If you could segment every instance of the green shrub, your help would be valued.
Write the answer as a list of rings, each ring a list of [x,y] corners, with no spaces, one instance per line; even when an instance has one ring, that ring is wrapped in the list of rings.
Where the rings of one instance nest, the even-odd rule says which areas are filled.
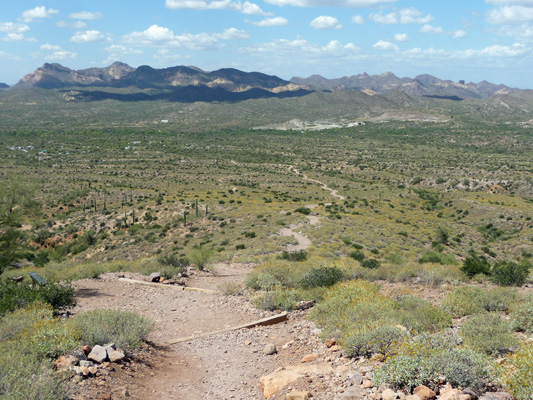
[[[380,263],[377,259],[366,259],[362,261],[361,262],[361,266],[365,268],[371,269],[375,269],[379,268],[381,264]]]
[[[305,207],[300,207],[293,211],[300,213],[304,215],[308,215],[312,212],[311,211],[309,208]]]
[[[479,313],[483,311],[507,311],[513,307],[519,300],[520,296],[515,289],[507,288],[499,288],[491,289],[468,286],[463,286],[454,289],[443,301],[442,306],[448,312],[455,318],[463,317],[464,316]]]
[[[116,310],[94,310],[79,315],[68,321],[76,329],[82,334],[87,344],[93,346],[98,344],[103,345],[111,343],[115,343],[118,347],[131,349],[139,346],[153,328],[153,322],[135,313]]]
[[[284,260],[292,261],[296,262],[303,261],[307,260],[307,253],[305,250],[293,251],[291,252],[284,250],[281,255],[280,258]]]
[[[494,264],[491,271],[492,281],[496,284],[503,286],[522,286],[526,281],[529,275],[531,265],[525,258],[519,263],[509,261],[502,261]]]
[[[511,326],[508,322],[503,320],[497,313],[482,313],[473,316],[461,326],[460,332],[464,339],[465,344],[475,350],[488,355],[494,356],[510,352],[518,344],[517,339],[512,335]]]
[[[490,275],[490,265],[486,258],[482,256],[480,257],[476,255],[473,255],[468,257],[464,260],[463,264],[459,269],[466,274],[470,278],[471,278],[478,274]]]
[[[350,252],[349,257],[350,257],[360,262],[362,262],[365,258],[365,256],[363,252],[357,250],[355,251]]]
[[[173,275],[180,274],[186,274],[187,268],[189,265],[189,261],[185,258],[180,258],[174,254],[167,254],[159,257],[157,260],[162,266],[165,266],[170,268],[169,274]],[[172,276],[167,276],[168,279]]]
[[[326,287],[331,286],[344,279],[344,274],[341,270],[336,267],[321,267],[317,268],[313,268],[302,277],[300,285],[306,289],[318,287]]]
[[[421,256],[418,260],[419,263],[432,263],[444,265],[452,265],[456,264],[455,256],[451,255],[446,255],[441,253],[437,251],[428,251]]]
[[[490,367],[490,362],[481,354],[469,349],[463,349],[459,347],[460,339],[454,335],[446,332],[433,335],[422,334],[414,340],[405,342],[398,350],[398,355],[388,359],[384,366],[372,372],[372,379],[375,384],[388,383],[399,389],[404,389],[410,391],[415,387],[421,385],[433,386],[442,376],[454,386],[470,387],[477,392],[482,392],[493,379],[493,373]]]
[[[511,323],[514,330],[529,333],[533,333],[533,297],[529,297],[526,301],[518,305],[515,310],[511,314]]]
[[[507,361],[504,365],[502,372],[502,376],[505,388],[518,400],[531,400],[533,396],[533,343],[527,343],[509,359]]]
[[[382,354],[386,356],[391,355],[396,347],[408,336],[403,330],[393,326],[383,326],[372,330],[356,333],[350,336],[345,340],[343,345],[344,353],[349,357],[359,357],[364,356],[368,357],[374,354]]]
[[[193,249],[187,254],[187,259],[193,264],[200,270],[204,269],[207,262],[212,254],[212,250],[208,249],[204,247],[198,247]]]
[[[271,291],[264,294],[255,300],[255,306],[258,308],[271,311],[276,310],[284,310],[289,311],[294,309],[300,301],[305,300],[300,291],[292,289],[293,290],[285,290]]]
[[[33,303],[37,301],[42,301],[49,304],[55,309],[72,306],[75,304],[74,298],[75,290],[72,286],[65,284],[59,284],[49,283],[45,285],[36,285],[30,286],[29,284],[12,282],[4,280],[0,280],[0,316],[17,309]]]
[[[409,330],[417,333],[428,332],[434,332],[452,326],[452,320],[450,314],[438,307],[434,306],[430,303],[413,295],[406,295],[398,298],[394,304],[395,312],[395,319],[397,323],[405,327]]]

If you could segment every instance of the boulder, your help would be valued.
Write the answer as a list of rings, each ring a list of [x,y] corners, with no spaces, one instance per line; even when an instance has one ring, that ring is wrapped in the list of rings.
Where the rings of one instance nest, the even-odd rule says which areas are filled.
[[[105,361],[108,357],[107,352],[105,348],[99,345],[97,345],[93,347],[91,352],[87,356],[89,360],[93,361],[99,364]]]
[[[84,345],[82,348],[83,353],[87,356],[92,350],[92,347],[88,345]]]
[[[418,396],[421,400],[431,400],[435,399],[436,395],[436,393],[432,390],[426,386],[422,385],[420,385],[413,390],[413,394]]]
[[[121,350],[119,349],[115,349],[117,350],[113,350],[110,352],[108,352],[108,356],[110,361],[114,363],[119,363],[123,361],[125,357],[125,353]]]
[[[273,344],[268,344],[264,347],[263,352],[266,355],[272,355],[277,353],[277,349],[275,345]]]
[[[363,388],[372,388],[373,386],[373,382],[369,379],[364,379],[362,384]]]
[[[457,389],[452,389],[445,392],[439,396],[439,400],[460,400],[461,391]]]
[[[65,356],[61,356],[59,357],[54,361],[53,366],[56,370],[63,371],[68,369],[72,366],[74,366],[78,364],[79,360],[77,357],[71,355],[67,355]]]
[[[479,397],[479,400],[511,400],[514,398],[513,397],[510,393],[506,392],[488,392],[483,395],[484,396]]]
[[[307,363],[315,361],[319,356],[319,354],[307,354],[302,358],[301,363]]]
[[[285,400],[306,400],[311,398],[312,396],[311,392],[307,391],[302,391],[292,390],[285,398]]]
[[[161,273],[157,272],[156,272],[149,274],[148,280],[151,282],[160,282],[161,278]]]
[[[264,396],[268,399],[276,393],[281,390],[290,383],[295,381],[304,376],[304,375],[298,373],[293,371],[281,370],[260,378],[260,387],[263,392]]]
[[[398,395],[394,390],[390,389],[385,389],[381,394],[381,396],[382,400],[396,400],[398,397]]]
[[[340,400],[361,400],[367,398],[368,394],[367,393],[364,389],[359,386],[352,386],[354,387],[349,387],[346,391],[337,397]]]
[[[330,339],[326,340],[325,345],[329,348],[330,348],[335,345],[336,345],[337,342],[335,338]]]

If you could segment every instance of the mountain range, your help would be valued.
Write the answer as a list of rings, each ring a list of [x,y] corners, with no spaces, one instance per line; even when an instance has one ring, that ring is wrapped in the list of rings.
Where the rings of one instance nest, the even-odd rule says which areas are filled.
[[[46,64],[24,77],[9,90],[35,88],[59,90],[66,101],[95,101],[109,99],[124,101],[137,101],[164,100],[173,102],[220,101],[240,101],[244,100],[275,97],[280,98],[305,96],[314,92],[360,91],[368,95],[385,94],[397,91],[416,97],[428,97],[460,101],[467,98],[477,98],[484,99],[496,95],[508,94],[518,90],[502,85],[497,85],[484,81],[476,84],[471,82],[443,80],[429,75],[419,75],[414,78],[400,78],[390,72],[379,75],[369,75],[365,73],[336,79],[327,79],[319,75],[314,75],[307,78],[294,77],[289,82],[278,77],[257,72],[245,72],[231,68],[225,68],[209,72],[193,66],[178,66],[160,69],[144,66],[134,68],[124,63],[116,62],[107,67],[73,70],[56,63]],[[0,89],[8,86],[0,85]]]

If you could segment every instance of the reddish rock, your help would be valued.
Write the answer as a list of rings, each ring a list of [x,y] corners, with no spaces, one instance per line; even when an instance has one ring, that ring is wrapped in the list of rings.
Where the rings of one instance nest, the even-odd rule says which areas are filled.
[[[335,345],[336,345],[337,342],[335,338],[330,339],[326,340],[325,345],[329,348],[330,348]]]
[[[302,363],[306,363],[314,361],[319,357],[319,354],[308,354],[303,357],[301,361]]]
[[[413,394],[418,396],[422,400],[431,400],[435,399],[436,395],[436,393],[432,390],[426,386],[422,385],[417,387],[413,390]]]
[[[90,354],[91,350],[92,352],[92,347],[88,345],[84,345],[82,348],[82,350],[86,356],[87,355]]]

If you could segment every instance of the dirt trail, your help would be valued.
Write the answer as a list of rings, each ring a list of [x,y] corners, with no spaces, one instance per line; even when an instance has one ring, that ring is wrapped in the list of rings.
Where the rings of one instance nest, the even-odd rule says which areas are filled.
[[[132,399],[168,399],[195,400],[204,398],[213,399],[264,399],[259,386],[259,378],[272,372],[281,366],[295,362],[321,344],[317,336],[312,334],[313,324],[303,319],[303,312],[292,313],[289,320],[277,325],[227,332],[172,345],[167,344],[172,340],[246,323],[274,314],[256,309],[245,296],[230,296],[147,286],[139,286],[118,280],[121,274],[107,274],[96,280],[84,280],[76,282],[78,304],[73,313],[79,313],[94,309],[112,308],[136,312],[156,322],[156,329],[148,338],[159,350],[149,365],[136,364],[134,373],[122,375],[114,380],[109,377],[103,384],[89,383],[84,389],[83,396],[75,399],[100,399],[102,394],[109,393],[113,399],[119,398],[126,387]],[[188,282],[189,286],[215,289],[221,284],[231,282],[241,282],[252,267],[245,265],[216,264],[214,273],[202,272],[194,274]],[[264,355],[263,349],[267,343],[274,343],[280,351],[275,355]],[[126,278],[143,279],[136,274],[124,274]]]
[[[293,166],[292,165],[289,169],[289,170],[297,174],[302,176],[302,179],[311,182],[316,183],[320,185],[322,189],[329,191],[330,191],[332,196],[337,198],[342,201],[346,199],[346,197],[342,195],[338,194],[338,190],[333,189],[329,187],[324,183],[320,181],[313,179],[308,178],[306,175],[300,172]]]

